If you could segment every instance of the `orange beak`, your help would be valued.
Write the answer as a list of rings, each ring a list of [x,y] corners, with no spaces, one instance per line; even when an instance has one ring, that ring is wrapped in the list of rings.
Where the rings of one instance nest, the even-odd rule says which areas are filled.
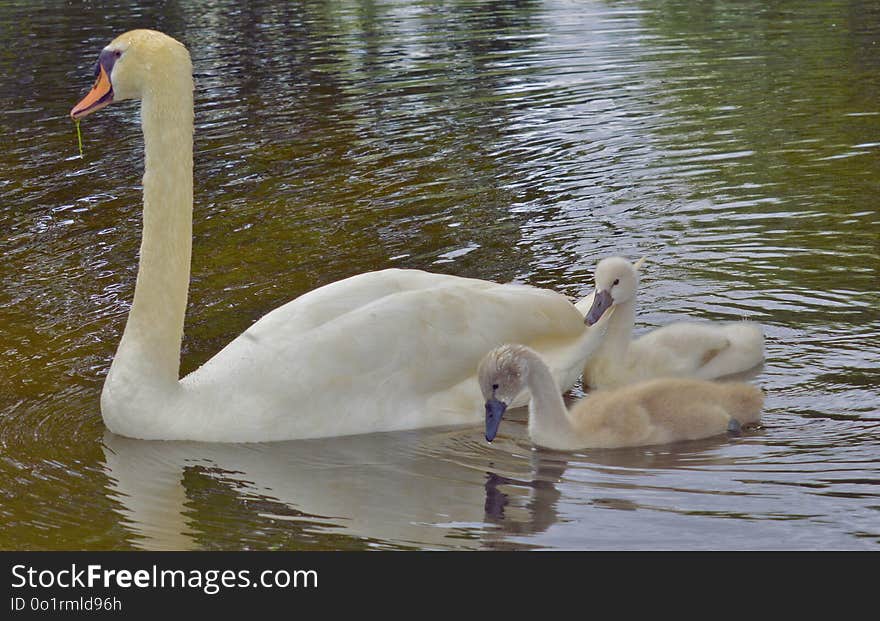
[[[113,90],[109,77],[102,64],[99,64],[99,73],[92,88],[86,96],[70,111],[70,115],[73,120],[77,120],[91,113],[104,107],[113,101]]]

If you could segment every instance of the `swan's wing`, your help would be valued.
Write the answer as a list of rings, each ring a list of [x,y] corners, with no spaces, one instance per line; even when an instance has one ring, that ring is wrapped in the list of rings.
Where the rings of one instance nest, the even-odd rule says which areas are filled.
[[[575,306],[580,314],[583,316],[586,316],[593,304],[595,296],[595,290],[593,290],[584,298],[576,303]]]
[[[392,268],[360,274],[319,287],[267,313],[244,332],[257,339],[282,332],[289,335],[294,332],[305,333],[348,313],[355,311],[379,299],[408,291],[418,291],[452,285],[467,286],[474,289],[485,288],[496,283],[410,269],[396,269]]]

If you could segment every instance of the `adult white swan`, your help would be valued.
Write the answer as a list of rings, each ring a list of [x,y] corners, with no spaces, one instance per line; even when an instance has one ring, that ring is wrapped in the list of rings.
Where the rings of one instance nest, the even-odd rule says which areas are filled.
[[[319,288],[267,314],[196,371],[179,380],[179,359],[190,273],[192,208],[193,86],[190,56],[183,45],[158,31],[133,30],[118,37],[99,54],[94,87],[69,113],[75,120],[119,100],[140,99],[145,149],[143,232],[134,298],[122,338],[101,393],[101,412],[107,427],[113,432],[134,438],[215,441],[263,441],[332,436],[462,423],[478,423],[482,418],[476,369],[483,354],[505,342],[524,342],[542,353],[562,391],[573,385],[588,354],[599,344],[604,327],[584,328],[582,314],[563,296],[550,291],[409,270],[386,270],[359,275]]]
[[[595,291],[591,306],[589,298],[577,303],[582,313],[587,308],[585,321],[589,325],[604,317],[607,309],[614,308],[614,316],[608,320],[608,334],[595,354],[591,356],[584,368],[584,384],[592,388],[614,387],[657,377],[690,377],[702,379],[712,379],[748,370],[760,364],[764,358],[764,338],[761,326],[753,322],[677,322],[655,329],[636,339],[632,339],[635,316],[635,300],[639,282],[639,269],[644,259],[633,264],[620,256],[601,259],[595,270]]]

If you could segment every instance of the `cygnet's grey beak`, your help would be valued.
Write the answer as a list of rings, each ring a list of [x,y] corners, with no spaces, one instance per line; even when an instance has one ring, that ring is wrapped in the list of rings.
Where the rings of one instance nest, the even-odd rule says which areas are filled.
[[[507,404],[493,397],[486,401],[485,406],[485,437],[488,442],[492,442],[496,436],[499,427],[504,414],[507,408]]]
[[[584,323],[591,326],[595,324],[612,305],[613,301],[610,292],[607,290],[598,290],[595,295],[592,305],[585,317]]]

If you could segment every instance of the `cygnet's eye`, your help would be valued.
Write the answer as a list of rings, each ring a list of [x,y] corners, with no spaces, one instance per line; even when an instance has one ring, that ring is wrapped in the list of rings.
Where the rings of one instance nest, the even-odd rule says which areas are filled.
[[[613,285],[618,285],[620,281],[619,278],[614,280]]]
[[[497,384],[493,384],[492,387],[493,391],[498,389],[499,387],[499,385]]]

